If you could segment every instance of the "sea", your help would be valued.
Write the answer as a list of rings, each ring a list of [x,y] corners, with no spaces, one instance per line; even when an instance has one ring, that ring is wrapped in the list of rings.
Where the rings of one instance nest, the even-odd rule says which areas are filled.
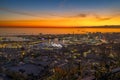
[[[103,33],[107,33],[120,32],[120,28],[0,28],[0,35],[37,35],[41,33],[44,34],[74,34],[72,33],[77,34],[82,34],[91,32],[92,33],[99,32]]]

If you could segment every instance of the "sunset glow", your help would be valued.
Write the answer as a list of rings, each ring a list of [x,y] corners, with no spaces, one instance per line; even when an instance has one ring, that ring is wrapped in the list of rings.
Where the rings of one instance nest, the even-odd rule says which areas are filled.
[[[96,0],[92,0],[90,3],[89,0],[55,0],[51,1],[47,0],[46,1],[42,0],[29,0],[31,1],[25,0],[17,0],[19,1],[13,0],[1,0],[0,7],[0,27],[59,27],[71,27],[78,26],[76,27],[85,26],[95,26],[114,25],[120,25],[120,16],[119,7],[120,1],[118,0],[101,0],[103,1]],[[97,4],[99,5],[96,5]]]
[[[50,27],[54,26],[55,27],[59,26],[60,28],[60,26],[63,27],[78,26],[78,27],[81,26],[99,26],[103,25],[101,26],[108,25],[120,25],[120,17],[116,17],[118,18],[113,18],[109,20],[99,20],[95,18],[83,18],[85,19],[74,18],[60,19],[50,19],[46,20],[48,19],[44,20],[13,20],[9,21],[11,20],[5,21],[0,21],[0,26],[11,26],[15,27],[17,26],[26,27],[24,26],[29,27],[31,26],[32,28],[33,26],[38,27],[45,27],[43,26],[47,27],[50,26]]]

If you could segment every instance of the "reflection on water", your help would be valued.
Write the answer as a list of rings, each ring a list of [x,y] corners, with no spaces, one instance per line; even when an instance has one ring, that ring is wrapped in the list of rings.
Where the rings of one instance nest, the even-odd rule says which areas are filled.
[[[0,35],[10,35],[25,34],[37,34],[41,33],[46,34],[68,34],[69,33],[70,34],[75,33],[79,33],[94,32],[120,32],[120,28],[0,28]]]

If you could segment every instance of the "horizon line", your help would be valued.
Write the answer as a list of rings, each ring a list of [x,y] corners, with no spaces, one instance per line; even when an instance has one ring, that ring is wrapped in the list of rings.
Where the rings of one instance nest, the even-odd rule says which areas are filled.
[[[0,26],[0,28],[120,28],[120,25],[102,25],[100,26]]]

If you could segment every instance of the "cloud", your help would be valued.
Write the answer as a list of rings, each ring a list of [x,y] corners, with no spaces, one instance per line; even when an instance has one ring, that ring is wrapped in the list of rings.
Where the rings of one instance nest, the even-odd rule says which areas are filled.
[[[44,17],[47,16],[55,17],[53,16],[57,17],[66,18],[85,18],[91,16],[91,15],[99,21],[111,20],[112,19],[116,17],[120,16],[120,11],[118,11],[114,13],[112,13],[114,14],[107,17],[102,17],[99,15],[92,13],[81,13],[73,14],[69,15],[71,14],[65,15],[60,15],[53,13],[40,13],[41,15],[39,15],[36,13],[27,12],[19,11],[7,8],[0,8],[0,11],[4,11],[9,12],[15,14],[23,15],[35,17],[40,17],[40,18],[44,16],[40,16],[42,15],[46,15]],[[63,0],[65,1],[67,0]]]
[[[97,15],[97,17],[95,14],[95,18],[100,21],[103,21],[112,19],[112,17],[101,17]]]
[[[120,9],[116,9],[118,8],[110,10],[109,14],[110,13],[111,14],[107,17],[102,17],[96,14],[93,14],[93,17],[94,15],[96,19],[101,21],[110,20],[114,18],[120,17]]]
[[[107,17],[103,18],[99,18],[99,20],[103,21],[113,19],[110,17]]]
[[[95,16],[96,19],[101,21],[110,20],[112,19],[120,16],[120,13],[115,13],[107,17],[102,17],[98,15],[92,15]]]
[[[104,21],[109,20],[113,18],[112,16],[106,17],[102,17],[96,14],[92,14],[94,18],[95,16],[95,18],[100,21]]]
[[[9,9],[9,8],[0,8],[0,11],[6,11],[6,12],[9,12],[14,14],[25,15],[25,16],[40,17],[40,18],[46,18],[46,17],[61,17],[61,18],[65,18],[65,17],[67,18],[66,16],[59,15],[54,13],[46,12],[44,13],[44,12],[42,12],[38,14],[38,13],[35,13],[35,12],[32,13],[32,12],[23,12],[23,11],[17,11],[17,10]],[[81,16],[84,16],[84,15],[81,15]],[[40,14],[40,15],[39,14]],[[43,15],[43,16],[42,16]]]
[[[71,16],[68,17],[80,17],[84,18],[88,16],[88,14],[83,13],[79,13],[79,14]]]
[[[50,15],[57,16],[63,18],[84,18],[88,16],[89,15],[84,13],[81,13],[77,14],[72,15],[74,14],[71,15],[69,14],[67,15],[62,15],[52,14]]]
[[[85,18],[90,16],[91,14],[86,13],[80,13],[76,14],[70,14],[61,16],[56,14],[51,14],[52,16],[56,16],[66,18]],[[92,16],[93,16],[100,19],[101,18],[96,15],[93,15],[92,13]]]
[[[25,12],[13,10],[6,8],[0,8],[0,10],[5,11],[16,14],[23,15],[36,17],[40,17],[40,16],[33,14]]]
[[[113,15],[111,16],[115,17],[116,15],[116,17],[120,16],[120,12],[118,12]]]
[[[105,17],[92,13],[80,13],[76,15],[66,16],[68,18],[84,18],[92,16],[92,18],[94,18],[98,20],[98,21],[102,21],[111,20],[111,19],[117,17],[115,16],[120,16],[120,14],[116,14],[108,16],[109,17]]]

